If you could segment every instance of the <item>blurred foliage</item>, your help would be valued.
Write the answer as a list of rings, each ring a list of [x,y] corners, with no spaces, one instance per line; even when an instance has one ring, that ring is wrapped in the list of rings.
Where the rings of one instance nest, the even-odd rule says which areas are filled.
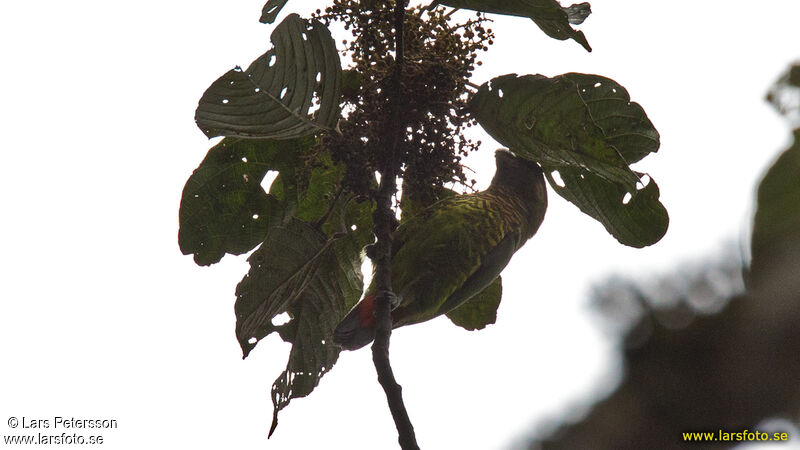
[[[618,326],[622,336],[626,375],[620,386],[577,423],[564,424],[548,436],[542,436],[528,445],[532,449],[597,449],[686,448],[688,444],[680,441],[682,431],[755,430],[768,419],[781,418],[797,424],[800,419],[800,247],[800,129],[795,129],[795,142],[780,155],[760,182],[752,238],[752,258],[749,267],[729,255],[717,261],[683,268],[681,272],[646,283],[612,279],[596,290],[593,299],[605,317]],[[800,66],[794,66],[775,86],[768,97],[781,113],[791,118],[792,109],[787,102],[800,84]],[[729,448],[732,444],[712,443],[701,448]],[[743,290],[743,279],[747,279],[747,290]]]
[[[767,94],[767,101],[775,107],[780,114],[784,115],[795,128],[800,127],[800,63],[796,63],[790,67],[788,71],[780,77]]]

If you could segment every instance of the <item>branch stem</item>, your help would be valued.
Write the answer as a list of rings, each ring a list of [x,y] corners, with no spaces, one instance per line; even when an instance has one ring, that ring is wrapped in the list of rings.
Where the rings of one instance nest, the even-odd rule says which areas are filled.
[[[375,251],[375,280],[378,292],[376,303],[376,334],[372,349],[373,360],[380,383],[386,395],[388,404],[398,432],[398,440],[402,450],[418,450],[414,430],[403,401],[401,386],[396,382],[389,358],[389,346],[392,327],[391,308],[391,262],[392,234],[396,220],[392,205],[392,199],[397,190],[396,182],[400,166],[398,147],[403,137],[404,127],[402,121],[402,70],[404,62],[403,39],[406,0],[396,0],[394,13],[395,43],[395,62],[393,73],[394,84],[390,99],[391,111],[391,119],[385,131],[388,153],[380,170],[381,180],[376,197],[376,208],[373,214],[374,231],[376,236]]]

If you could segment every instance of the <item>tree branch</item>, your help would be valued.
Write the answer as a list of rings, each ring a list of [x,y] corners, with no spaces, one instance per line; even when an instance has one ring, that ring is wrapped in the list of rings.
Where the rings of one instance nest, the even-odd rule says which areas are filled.
[[[398,146],[403,136],[404,127],[401,121],[402,103],[402,70],[404,61],[403,42],[403,30],[406,0],[396,0],[394,13],[395,43],[394,87],[390,97],[391,111],[391,119],[385,133],[388,143],[388,151],[381,171],[381,181],[376,197],[376,208],[373,214],[374,231],[377,239],[374,247],[375,253],[375,280],[377,288],[376,309],[376,334],[372,348],[373,360],[380,383],[386,395],[388,404],[398,432],[398,440],[401,448],[418,450],[414,430],[402,398],[402,387],[395,381],[389,358],[389,346],[392,327],[391,308],[391,250],[392,246],[391,237],[396,219],[392,207],[392,198],[397,191],[396,180],[399,170]]]

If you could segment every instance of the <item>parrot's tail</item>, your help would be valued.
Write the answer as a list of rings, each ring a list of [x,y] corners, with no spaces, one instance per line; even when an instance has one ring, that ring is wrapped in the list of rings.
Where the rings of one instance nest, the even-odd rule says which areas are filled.
[[[344,318],[335,328],[333,338],[334,342],[346,350],[356,350],[365,346],[374,340],[376,323],[375,314],[375,294],[367,294],[362,301],[357,304]]]

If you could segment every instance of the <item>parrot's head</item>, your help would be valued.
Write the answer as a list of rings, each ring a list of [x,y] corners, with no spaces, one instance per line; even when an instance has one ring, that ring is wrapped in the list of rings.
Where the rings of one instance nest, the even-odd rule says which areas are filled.
[[[495,189],[499,189],[519,199],[528,210],[529,223],[537,229],[543,218],[547,205],[547,197],[546,186],[542,169],[536,162],[516,156],[507,149],[496,150],[496,172],[491,184]]]
[[[508,150],[504,149],[498,149],[495,154],[496,160],[496,172],[491,184],[497,186],[501,186],[511,188],[516,192],[526,197],[537,197],[546,196],[545,183],[542,169],[536,162],[516,156]]]

